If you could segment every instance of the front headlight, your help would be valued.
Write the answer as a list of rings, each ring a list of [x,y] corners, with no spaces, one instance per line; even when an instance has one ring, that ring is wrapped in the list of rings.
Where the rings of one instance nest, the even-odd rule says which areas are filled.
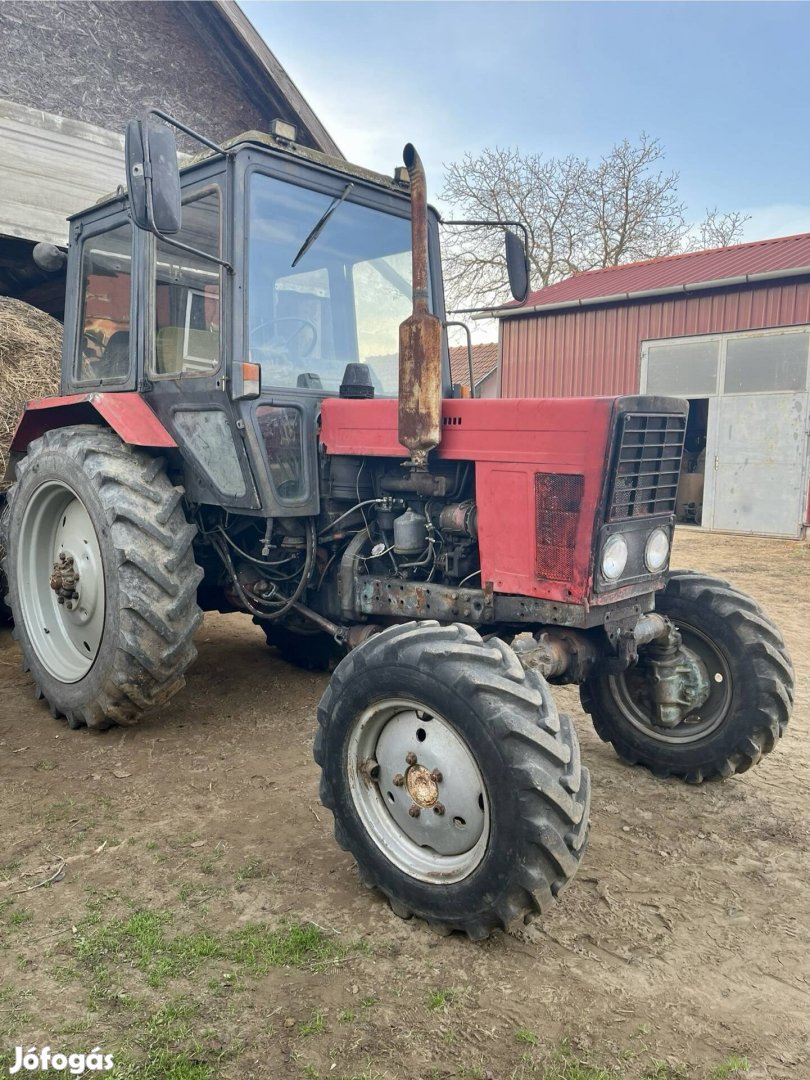
[[[626,565],[628,557],[628,547],[627,542],[623,535],[617,533],[611,536],[607,541],[604,547],[601,560],[601,572],[606,579],[614,581],[621,577]]]
[[[645,546],[645,564],[650,573],[659,573],[665,566],[669,556],[670,543],[668,533],[662,528],[656,528],[650,533]]]

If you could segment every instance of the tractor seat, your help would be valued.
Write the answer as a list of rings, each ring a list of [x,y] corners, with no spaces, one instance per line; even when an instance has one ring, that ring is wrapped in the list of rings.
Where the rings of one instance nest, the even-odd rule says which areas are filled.
[[[219,331],[189,330],[185,354],[184,349],[186,332],[182,327],[168,326],[159,330],[156,337],[156,370],[158,374],[206,373],[213,372],[219,365]]]
[[[130,331],[120,330],[113,333],[108,340],[101,358],[93,364],[93,375],[99,379],[118,379],[126,376],[129,368]]]

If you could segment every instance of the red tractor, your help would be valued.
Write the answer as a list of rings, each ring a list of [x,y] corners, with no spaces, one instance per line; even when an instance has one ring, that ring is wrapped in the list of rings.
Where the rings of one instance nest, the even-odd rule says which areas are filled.
[[[319,707],[315,747],[323,803],[333,811],[337,841],[356,858],[363,881],[384,891],[397,915],[420,915],[440,931],[462,930],[475,939],[544,911],[577,870],[588,836],[589,779],[570,718],[558,713],[548,684],[576,682],[599,734],[627,761],[693,782],[746,770],[773,748],[789,719],[794,677],[783,639],[755,602],[716,579],[668,569],[687,407],[684,401],[652,397],[540,400],[477,400],[461,396],[450,383],[436,211],[427,206],[424,172],[412,146],[393,180],[296,145],[293,132],[250,133],[197,159],[179,173],[171,125],[195,134],[159,113],[130,124],[127,142],[128,194],[118,194],[71,219],[61,396],[30,403],[14,436],[2,540],[16,635],[39,696],[73,728],[130,724],[182,688],[204,609],[247,612],[288,659],[316,669],[337,665]],[[507,261],[516,298],[528,291],[525,250],[507,230]]]

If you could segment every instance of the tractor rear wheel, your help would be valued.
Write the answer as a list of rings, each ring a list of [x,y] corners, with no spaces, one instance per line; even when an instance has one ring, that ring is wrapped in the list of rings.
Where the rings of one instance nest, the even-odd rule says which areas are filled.
[[[184,685],[183,673],[197,655],[192,638],[202,618],[195,594],[203,571],[196,566],[191,543],[197,530],[185,520],[181,490],[170,483],[163,460],[125,445],[114,432],[89,425],[50,431],[30,444],[26,457],[16,465],[17,482],[9,492],[9,506],[3,517],[6,574],[15,629],[26,667],[34,678],[37,696],[46,699],[54,716],[64,716],[70,727],[106,728],[113,723],[134,723],[145,711],[163,704]]]
[[[524,670],[511,648],[495,638],[486,642],[469,626],[419,622],[387,628],[348,654],[336,669],[320,703],[314,753],[321,770],[320,801],[333,812],[336,840],[356,858],[363,883],[383,891],[397,916],[423,918],[439,932],[463,931],[474,939],[486,938],[493,929],[517,926],[547,909],[577,871],[587,840],[590,776],[581,766],[577,738],[569,717],[559,716],[547,685],[538,673]]]
[[[786,728],[793,700],[795,672],[781,634],[755,601],[723,581],[698,573],[674,570],[665,589],[656,597],[656,610],[670,618],[681,634],[686,670],[695,673],[694,686],[686,685],[686,694],[696,700],[685,706],[679,722],[665,726],[653,721],[650,688],[656,670],[648,666],[651,646],[639,649],[639,664],[618,676],[596,675],[581,686],[582,707],[590,714],[599,737],[613,745],[618,755],[631,764],[642,764],[660,776],[675,776],[696,783],[718,776],[727,777],[746,771],[773,749]]]

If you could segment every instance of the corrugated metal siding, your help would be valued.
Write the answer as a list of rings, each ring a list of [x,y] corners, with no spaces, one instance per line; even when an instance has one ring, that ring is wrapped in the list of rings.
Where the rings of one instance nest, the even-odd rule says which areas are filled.
[[[771,285],[734,288],[646,301],[531,315],[500,320],[502,348],[501,391],[502,397],[535,397],[609,395],[638,392],[641,343],[646,340],[810,323],[810,280],[799,278]]]

